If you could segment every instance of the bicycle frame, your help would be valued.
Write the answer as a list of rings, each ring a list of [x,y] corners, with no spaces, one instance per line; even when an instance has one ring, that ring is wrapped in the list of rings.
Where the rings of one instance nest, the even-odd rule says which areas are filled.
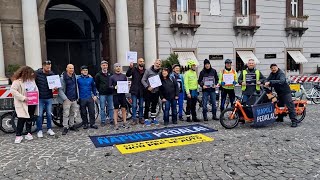
[[[311,93],[307,93],[309,92],[304,88],[303,84],[301,84],[301,88],[300,86],[302,92],[301,97],[304,95],[306,95],[307,100],[308,99],[318,98],[319,97],[314,97],[312,96],[315,92],[319,91],[313,87],[312,88],[312,89],[308,91]]]
[[[249,122],[253,122],[254,119],[253,118],[249,118],[246,113],[244,109],[242,104],[241,104],[240,100],[238,100],[235,102],[234,109],[234,110],[230,117],[230,119],[234,119],[234,116],[237,111],[240,111],[242,113],[244,120]]]

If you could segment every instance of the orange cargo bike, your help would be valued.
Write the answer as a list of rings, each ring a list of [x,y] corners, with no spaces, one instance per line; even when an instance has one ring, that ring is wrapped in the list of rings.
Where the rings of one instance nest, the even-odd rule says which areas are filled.
[[[287,107],[280,107],[278,106],[278,102],[276,94],[272,93],[270,89],[266,88],[262,88],[262,93],[259,95],[256,94],[251,96],[249,99],[250,99],[254,96],[261,96],[251,105],[250,105],[246,103],[240,101],[242,100],[238,100],[234,103],[234,107],[228,108],[221,112],[220,119],[220,121],[221,125],[227,129],[231,129],[236,127],[238,125],[239,121],[244,121],[250,123],[254,122],[254,120],[252,110],[252,106],[264,102],[264,103],[268,102],[272,102],[274,104],[275,108],[275,116],[281,115],[286,116],[287,116],[289,112]],[[306,115],[306,107],[307,101],[298,99],[299,100],[294,100],[295,108],[297,116],[297,120],[299,124],[305,117]]]

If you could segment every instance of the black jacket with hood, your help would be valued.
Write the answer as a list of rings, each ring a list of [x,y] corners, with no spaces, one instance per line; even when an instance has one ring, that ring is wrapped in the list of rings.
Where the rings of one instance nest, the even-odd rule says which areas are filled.
[[[53,93],[51,88],[50,90],[48,84],[47,80],[47,76],[55,75],[51,70],[48,74],[44,73],[42,67],[35,72],[36,76],[36,77],[35,81],[37,86],[39,90],[39,99],[49,99],[53,98]]]
[[[270,73],[269,77],[267,78],[267,82],[270,82],[270,86],[274,88],[278,96],[285,95],[291,93],[291,91],[289,85],[286,80],[286,77],[284,73],[281,69],[277,69],[279,70],[275,73]]]
[[[206,64],[210,64],[210,68],[208,69],[207,69],[204,67],[202,71],[200,73],[198,81],[198,84],[203,88],[204,84],[205,78],[212,77],[210,78],[214,78],[214,84],[217,85],[219,80],[218,77],[217,71],[213,68],[212,68],[209,60],[207,59],[204,60],[204,65]],[[209,88],[203,89],[201,90],[204,92],[215,92],[215,88],[211,87]]]

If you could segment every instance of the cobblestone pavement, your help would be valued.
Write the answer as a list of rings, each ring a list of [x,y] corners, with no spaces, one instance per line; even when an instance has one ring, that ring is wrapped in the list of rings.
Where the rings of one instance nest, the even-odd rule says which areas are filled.
[[[66,136],[61,136],[61,129],[54,129],[58,135],[54,137],[46,136],[42,139],[35,139],[28,142],[24,141],[19,145],[13,144],[14,134],[0,134],[0,180],[13,179],[102,179],[194,179],[320,179],[320,135],[319,106],[309,104],[306,118],[298,128],[291,128],[289,119],[265,128],[253,128],[246,124],[231,130],[224,129],[218,121],[210,121],[205,125],[219,130],[217,132],[205,134],[216,139],[212,142],[202,143],[193,145],[176,147],[127,155],[121,155],[115,147],[101,148],[95,148],[87,135],[94,135],[116,133],[115,131],[105,128],[85,130],[82,129],[78,132],[71,132]],[[146,129],[137,125],[130,130]],[[184,122],[178,125],[188,124]]]

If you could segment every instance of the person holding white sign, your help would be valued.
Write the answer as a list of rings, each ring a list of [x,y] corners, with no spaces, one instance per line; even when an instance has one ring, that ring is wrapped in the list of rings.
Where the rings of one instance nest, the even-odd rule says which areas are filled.
[[[77,82],[79,91],[79,100],[81,116],[83,123],[83,129],[88,129],[88,123],[90,123],[90,128],[97,129],[98,129],[97,125],[95,125],[95,112],[94,103],[97,99],[97,93],[95,84],[94,79],[90,76],[88,74],[88,67],[86,66],[81,66],[81,75],[77,78]],[[88,122],[88,112],[89,114],[90,122]]]
[[[42,63],[42,68],[38,69],[36,72],[36,77],[35,81],[39,90],[39,116],[37,120],[37,137],[42,139],[43,135],[42,127],[43,119],[43,112],[45,109],[47,120],[47,134],[51,136],[54,136],[55,134],[52,129],[52,109],[53,95],[53,91],[55,91],[60,87],[55,87],[52,89],[49,88],[48,79],[46,78],[52,76],[56,75],[51,71],[51,62],[52,61],[48,60]],[[58,81],[60,81],[59,75],[58,77]]]
[[[221,113],[225,108],[225,102],[228,94],[230,100],[230,104],[234,104],[233,103],[235,99],[235,89],[234,91],[235,86],[237,83],[237,75],[236,71],[232,68],[232,60],[228,59],[226,59],[225,62],[225,68],[219,72],[219,83],[221,87],[221,100],[220,107]]]
[[[219,120],[216,116],[216,110],[217,112],[216,103],[216,97],[215,88],[218,82],[218,78],[217,71],[213,68],[212,68],[209,60],[205,58],[204,63],[204,67],[202,71],[200,73],[198,81],[199,84],[202,88],[202,95],[203,115],[204,121],[208,121],[207,114],[208,110],[207,106],[208,102],[209,99],[210,100],[212,108],[212,119],[215,120]]]
[[[161,60],[159,59],[158,58],[150,68],[146,70],[141,81],[144,87],[147,91],[145,95],[145,109],[144,114],[145,124],[146,126],[150,126],[152,124],[159,125],[159,123],[156,119],[156,109],[159,99],[159,86],[154,86],[160,84],[161,84],[160,77],[159,79],[159,74],[161,66]],[[150,103],[151,105],[151,119],[149,122],[149,117]]]
[[[123,91],[121,86],[118,86],[118,82],[123,81],[125,81],[128,86],[128,84],[127,77],[123,74],[122,73],[122,67],[119,63],[115,63],[114,66],[114,72],[115,72],[110,78],[109,84],[109,88],[110,88],[114,89],[113,93],[114,117],[114,126],[115,130],[119,130],[118,121],[117,123],[118,117],[118,111],[121,106],[122,115],[123,119],[123,123],[122,127],[125,128],[129,128],[126,123],[126,107],[127,109],[126,98],[125,93],[128,93],[129,88],[125,86],[126,92]]]
[[[132,77],[130,91],[132,102],[132,125],[134,125],[138,124],[137,119],[137,109],[139,105],[139,110],[138,114],[139,122],[140,124],[144,124],[143,109],[144,97],[145,89],[142,84],[141,81],[145,71],[145,66],[144,59],[139,57],[137,67],[134,67],[132,62],[131,64],[130,62],[130,66],[126,74],[127,77]]]
[[[38,92],[38,89],[35,82],[35,75],[34,70],[30,67],[26,66],[22,66],[24,67],[19,68],[14,74],[12,78],[14,80],[10,89],[10,93],[13,95],[14,101],[15,112],[16,112],[18,119],[16,134],[15,143],[19,143],[23,140],[22,133],[24,126],[25,123],[26,125],[26,130],[28,134],[25,137],[26,140],[31,140],[34,138],[31,134],[31,130],[33,118],[39,114],[39,109],[38,105],[28,105],[29,97],[28,99],[27,93],[30,92]]]

